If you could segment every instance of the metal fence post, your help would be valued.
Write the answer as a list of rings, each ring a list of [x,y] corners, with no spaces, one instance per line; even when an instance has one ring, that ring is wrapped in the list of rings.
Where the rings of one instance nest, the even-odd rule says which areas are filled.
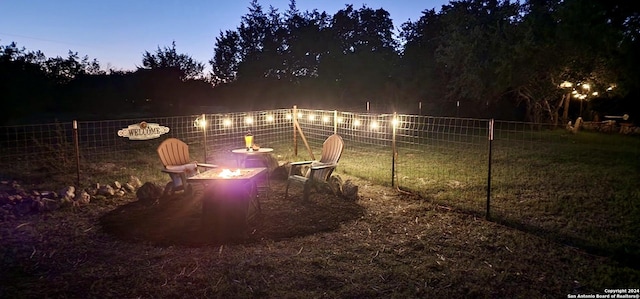
[[[488,169],[487,186],[487,190],[486,213],[486,219],[489,220],[490,218],[490,210],[491,188],[491,177],[492,155],[492,142],[494,138],[494,119],[490,119],[488,127]]]
[[[205,114],[202,114],[202,127],[204,135],[203,137],[204,145],[203,143],[204,153],[204,163],[207,163],[207,125],[205,117]]]
[[[76,185],[79,189],[80,185],[80,159],[79,148],[78,127],[77,120],[73,120],[73,135],[75,151],[76,161],[76,166],[77,178]]]
[[[295,156],[299,155],[298,154],[297,137],[297,130],[296,126],[297,120],[297,105],[294,105],[293,108],[292,113],[293,135],[294,155]]]
[[[392,124],[392,161],[391,182],[391,187],[395,187],[395,173],[396,157],[397,153],[396,142],[396,137],[397,117],[397,113],[395,112],[393,113]]]
[[[334,110],[333,116],[334,126],[334,134],[337,134],[337,126],[338,122],[337,117],[337,110]]]

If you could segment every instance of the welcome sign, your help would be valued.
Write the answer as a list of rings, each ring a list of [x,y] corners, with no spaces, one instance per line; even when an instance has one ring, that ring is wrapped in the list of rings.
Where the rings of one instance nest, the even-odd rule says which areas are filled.
[[[159,137],[163,134],[168,133],[170,129],[168,127],[162,126],[156,123],[148,123],[143,121],[143,122],[136,124],[129,125],[127,128],[120,129],[117,136],[129,138],[131,140],[145,140],[154,139]]]

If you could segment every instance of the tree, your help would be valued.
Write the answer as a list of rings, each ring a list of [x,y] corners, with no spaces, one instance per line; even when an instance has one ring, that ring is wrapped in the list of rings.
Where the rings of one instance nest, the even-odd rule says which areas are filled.
[[[179,54],[177,53],[175,41],[173,41],[171,47],[158,48],[154,54],[147,51],[143,54],[142,64],[144,69],[175,69],[174,73],[178,75],[179,79],[183,81],[190,79],[198,79],[203,77],[204,64],[196,61],[193,58],[186,54]]]
[[[234,82],[237,78],[239,65],[242,61],[240,45],[240,35],[235,31],[228,30],[224,32],[220,32],[220,34],[216,39],[214,50],[214,57],[209,62],[212,67],[211,75],[210,76],[214,84],[215,85]]]
[[[55,93],[55,83],[47,73],[44,64],[46,58],[42,52],[38,51],[27,51],[24,47],[20,49],[15,42],[5,46],[0,46],[0,89],[2,92],[3,106],[0,112],[0,124],[33,116],[46,110],[53,101],[53,96]]]

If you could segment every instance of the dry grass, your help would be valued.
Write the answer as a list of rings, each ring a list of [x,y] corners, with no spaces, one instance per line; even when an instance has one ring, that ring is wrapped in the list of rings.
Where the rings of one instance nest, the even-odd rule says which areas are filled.
[[[140,203],[131,197],[98,202],[76,209],[66,209],[46,214],[35,214],[3,221],[0,226],[0,298],[89,298],[93,297],[140,298],[245,298],[249,297],[278,298],[465,298],[470,297],[511,298],[557,298],[572,294],[603,293],[605,288],[638,288],[640,280],[640,271],[626,267],[607,258],[588,254],[581,250],[493,222],[384,187],[352,178],[360,188],[360,200],[352,202],[324,194],[313,194],[309,203],[283,199],[284,181],[272,181],[273,193],[262,201],[263,215],[246,236],[225,244],[209,237],[200,230],[199,199],[172,199],[152,206]]]

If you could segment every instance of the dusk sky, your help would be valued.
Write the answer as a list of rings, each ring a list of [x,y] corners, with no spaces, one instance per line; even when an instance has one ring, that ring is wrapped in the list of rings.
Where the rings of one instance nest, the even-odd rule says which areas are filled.
[[[242,16],[248,13],[250,0],[228,0],[220,1],[208,0],[63,0],[22,0],[18,1],[0,0],[0,45],[7,45],[13,41],[30,51],[41,50],[47,57],[66,56],[69,50],[76,52],[82,57],[86,55],[99,61],[103,69],[112,68],[118,70],[133,70],[141,64],[144,51],[154,52],[158,47],[170,46],[175,40],[177,52],[187,54],[196,60],[205,64],[207,71],[209,67],[208,61],[212,58],[215,40],[220,31],[236,29],[240,24]],[[314,10],[325,11],[331,15],[351,3],[357,10],[364,5],[373,9],[383,8],[389,12],[397,31],[403,22],[417,20],[424,10],[431,9],[439,10],[449,0],[374,0],[362,1],[332,0],[300,0],[295,2],[300,11]],[[290,0],[259,0],[265,12],[272,6],[283,14],[288,8]]]

